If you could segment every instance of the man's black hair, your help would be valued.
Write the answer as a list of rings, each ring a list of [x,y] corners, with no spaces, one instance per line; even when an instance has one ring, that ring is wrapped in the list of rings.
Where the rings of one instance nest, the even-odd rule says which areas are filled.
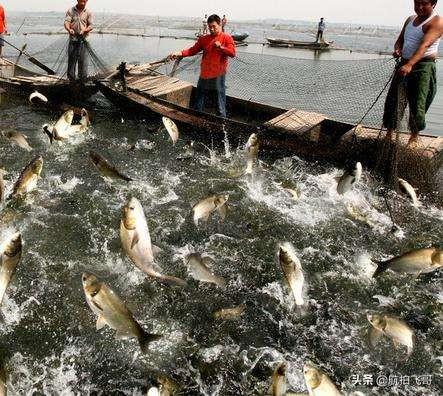
[[[221,19],[217,14],[213,14],[208,17],[207,22],[209,24],[213,22],[215,22],[220,25],[221,23]]]

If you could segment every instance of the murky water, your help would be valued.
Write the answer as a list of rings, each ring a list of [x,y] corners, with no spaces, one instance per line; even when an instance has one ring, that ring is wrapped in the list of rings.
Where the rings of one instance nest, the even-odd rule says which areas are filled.
[[[231,178],[244,164],[239,147],[231,143],[228,157],[223,142],[214,143],[212,153],[198,143],[195,156],[187,160],[175,160],[184,152],[185,136],[173,148],[166,133],[155,120],[131,120],[101,100],[95,107],[92,132],[65,143],[50,146],[40,126],[58,115],[31,109],[25,101],[2,104],[0,129],[15,128],[26,134],[35,152],[42,153],[45,163],[38,189],[21,203],[2,206],[0,240],[18,229],[24,236],[24,254],[1,308],[4,319],[0,324],[0,353],[9,373],[10,394],[83,394],[90,391],[142,394],[160,373],[171,377],[182,386],[182,394],[229,395],[254,395],[267,393],[272,372],[278,362],[286,361],[288,388],[299,393],[306,390],[301,367],[308,358],[321,366],[346,394],[359,390],[369,394],[439,395],[442,383],[441,354],[441,271],[418,278],[388,274],[374,282],[370,258],[384,258],[410,249],[432,245],[441,246],[443,211],[429,206],[413,209],[403,197],[393,196],[400,232],[390,234],[391,222],[376,184],[367,173],[354,190],[343,197],[336,194],[334,178],[340,171],[325,165],[305,163],[300,158],[261,154],[262,163],[253,178]],[[148,354],[141,354],[136,340],[116,340],[111,329],[95,330],[95,318],[86,303],[81,284],[81,272],[93,272],[117,291],[145,329],[164,336],[152,345]],[[154,243],[163,248],[157,262],[165,273],[188,279],[187,288],[171,288],[146,278],[123,254],[118,232],[121,209],[128,197],[136,196],[143,205]],[[416,346],[411,358],[405,362],[403,348],[395,350],[389,341],[372,348],[367,345],[367,310],[390,312],[406,319],[416,330]],[[293,242],[305,272],[307,308],[300,310],[295,307],[275,258],[277,242]],[[209,193],[230,193],[228,218],[221,224],[215,216],[206,227],[196,228],[192,221],[191,206]],[[228,281],[225,289],[192,280],[187,273],[183,256],[196,250],[214,258],[214,271]],[[0,147],[1,164],[7,171],[8,191],[34,153],[27,153],[3,140]],[[93,167],[87,155],[91,148],[103,154],[136,181],[130,184],[104,181]],[[218,309],[243,304],[248,307],[242,317],[233,321],[216,321],[211,314]],[[365,205],[374,224],[372,228],[346,216],[346,204]],[[412,385],[376,386],[376,377],[387,375],[410,376]],[[302,193],[299,202],[293,202],[277,184],[283,181],[293,181]],[[373,376],[374,386],[354,385],[356,376]],[[416,376],[431,375],[431,386],[415,385]]]
[[[192,158],[177,160],[185,152],[186,135],[174,147],[157,119],[133,120],[98,97],[92,108],[93,126],[90,132],[67,142],[50,146],[40,127],[60,114],[30,108],[26,101],[5,101],[0,108],[0,130],[16,129],[27,135],[34,152],[28,153],[2,139],[0,143],[0,166],[5,167],[8,193],[22,169],[37,152],[42,154],[45,162],[38,189],[21,202],[1,206],[0,241],[18,229],[23,235],[24,253],[0,310],[0,360],[7,365],[9,394],[143,394],[159,375],[171,376],[181,387],[181,395],[259,395],[268,393],[272,372],[279,362],[286,361],[288,389],[295,392],[307,392],[302,370],[306,359],[317,363],[347,395],[360,390],[363,394],[440,395],[442,387],[442,271],[414,278],[388,272],[376,281],[370,277],[375,268],[370,259],[387,258],[411,249],[433,245],[442,248],[443,211],[426,204],[415,210],[403,196],[389,196],[400,230],[395,233],[378,184],[367,172],[355,189],[344,196],[337,195],[335,178],[341,171],[330,166],[265,152],[260,153],[261,163],[253,177],[233,177],[246,167],[241,149],[243,144],[231,133],[225,141],[202,140]],[[152,344],[148,354],[141,354],[136,340],[116,340],[109,327],[96,332],[94,316],[86,303],[81,283],[82,272],[94,272],[120,295],[141,325],[149,332],[164,334],[161,340]],[[133,195],[142,203],[154,243],[163,249],[157,260],[164,273],[188,280],[186,288],[166,287],[144,276],[123,254],[118,233],[122,205]],[[402,317],[415,329],[415,351],[407,361],[402,346],[395,350],[388,340],[370,348],[367,341],[367,311],[382,311]],[[284,240],[293,243],[304,270],[306,309],[296,309],[276,260],[276,245]],[[193,225],[191,208],[198,200],[212,193],[229,193],[229,214],[223,223],[215,216],[205,228]],[[226,289],[192,280],[187,271],[183,257],[196,250],[214,258],[213,271],[227,280]],[[91,149],[101,153],[135,181],[131,183],[105,181],[96,171],[87,155]],[[111,49],[139,61],[142,48],[149,57],[160,53],[147,42],[134,48],[124,39]],[[244,303],[247,308],[239,320],[216,321],[212,312]],[[367,209],[372,228],[348,216],[346,207],[350,203]],[[284,181],[296,184],[301,192],[300,200],[295,202],[279,186]],[[409,378],[410,384],[384,384],[381,378]]]

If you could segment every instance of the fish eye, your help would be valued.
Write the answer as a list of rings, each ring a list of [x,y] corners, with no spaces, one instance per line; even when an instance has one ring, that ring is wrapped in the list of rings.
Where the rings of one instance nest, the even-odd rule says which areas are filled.
[[[130,210],[134,210],[136,208],[132,206],[129,207]]]

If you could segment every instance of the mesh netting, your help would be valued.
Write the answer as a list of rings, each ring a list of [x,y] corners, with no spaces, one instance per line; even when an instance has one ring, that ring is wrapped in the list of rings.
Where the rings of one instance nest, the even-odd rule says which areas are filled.
[[[391,76],[396,63],[391,59],[376,59],[349,61],[305,60],[258,54],[241,53],[231,61],[229,71],[227,75],[227,93],[232,96],[285,108],[292,108],[321,113],[335,120],[357,124],[385,87]],[[197,83],[200,67],[200,57],[184,58],[178,73],[179,77],[193,83]],[[384,92],[373,108],[364,119],[364,124],[369,126],[380,127],[383,111],[383,106],[386,92]]]

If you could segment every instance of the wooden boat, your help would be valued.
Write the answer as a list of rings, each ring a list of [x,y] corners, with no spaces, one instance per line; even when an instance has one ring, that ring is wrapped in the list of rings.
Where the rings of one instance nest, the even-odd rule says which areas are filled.
[[[290,40],[284,39],[270,38],[266,38],[268,45],[274,47],[295,48],[315,50],[326,50],[330,48],[332,42],[307,42]]]
[[[4,88],[9,94],[14,94],[27,96],[34,91],[38,91],[53,101],[79,101],[87,99],[97,92],[98,90],[94,83],[89,82],[84,85],[80,85],[76,83],[70,83],[68,79],[55,76],[38,73],[21,66],[4,58],[0,60],[0,88]]]
[[[161,74],[152,69],[150,63],[131,67],[127,74],[126,81],[127,87],[125,91],[116,73],[96,82],[103,95],[116,105],[144,116],[156,114],[169,117],[183,126],[188,125],[192,131],[207,130],[205,134],[197,133],[201,139],[219,137],[221,142],[225,133],[231,141],[244,143],[249,135],[254,132],[259,134],[262,147],[274,148],[310,159],[331,161],[340,164],[350,161],[361,161],[366,167],[375,168],[380,148],[379,130],[331,120],[324,115],[292,108],[284,109],[227,95],[228,118],[223,118],[214,114],[211,109],[201,112],[192,108],[196,88],[191,83],[172,77]],[[443,137],[425,136],[421,138],[423,150],[410,150],[405,146],[409,135],[401,134],[398,158],[398,175],[425,191],[434,191],[438,170],[442,162]]]

